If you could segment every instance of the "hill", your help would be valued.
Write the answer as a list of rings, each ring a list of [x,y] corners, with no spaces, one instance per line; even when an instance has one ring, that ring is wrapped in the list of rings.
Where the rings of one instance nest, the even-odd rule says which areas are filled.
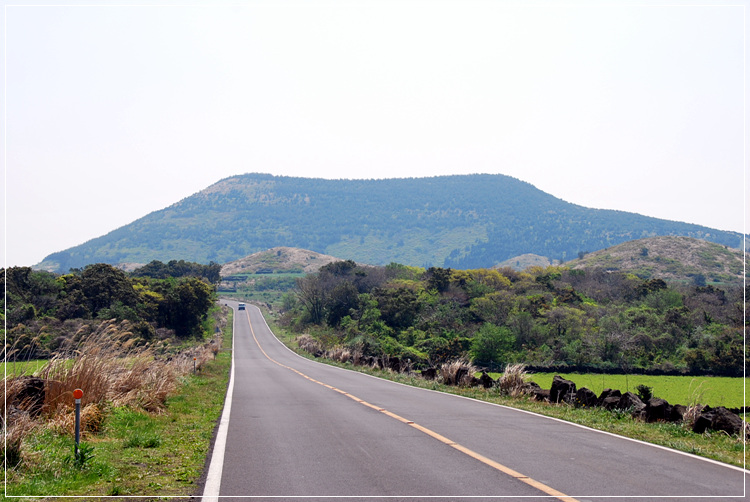
[[[465,268],[489,267],[515,256],[532,253],[558,260],[570,259],[582,251],[595,251],[630,240],[661,235],[682,235],[703,239],[729,246],[740,246],[741,234],[618,211],[590,209],[560,200],[524,182],[504,175],[475,175],[373,180],[332,180],[274,176],[266,174],[247,174],[227,178],[162,210],[156,211],[105,235],[69,249],[49,255],[35,267],[60,272],[98,262],[111,263],[179,260],[226,263],[263,250],[279,247],[295,247],[375,265],[396,262],[408,265]]]
[[[566,266],[575,269],[600,268],[630,272],[644,279],[657,278],[669,281],[690,282],[701,284],[706,282],[732,284],[740,283],[743,278],[743,251],[711,242],[680,236],[660,236],[626,242],[606,249],[586,254],[581,258],[567,262]]]
[[[241,273],[248,274],[290,272],[297,272],[312,273],[317,272],[321,267],[341,259],[307,250],[285,247],[278,247],[269,250],[256,253],[224,265],[221,270],[221,276],[226,277]]]

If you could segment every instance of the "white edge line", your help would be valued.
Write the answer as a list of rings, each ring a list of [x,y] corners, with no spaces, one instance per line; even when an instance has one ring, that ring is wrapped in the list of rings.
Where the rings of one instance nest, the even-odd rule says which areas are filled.
[[[283,343],[274,335],[275,340],[293,354],[301,359],[341,370],[360,374],[383,381],[415,389],[442,394],[502,408],[518,412],[532,415],[555,421],[584,429],[656,448],[700,460],[749,474],[750,471],[733,465],[678,450],[636,439],[623,436],[606,431],[596,429],[583,425],[529,411],[508,406],[459,395],[426,388],[418,387],[386,379],[349,369],[331,365],[303,357],[292,350]],[[261,312],[261,316],[270,332],[273,333]],[[253,308],[259,308],[252,304]]]
[[[7,312],[7,234],[7,126],[7,24],[7,14],[8,10],[6,5],[3,10],[3,130],[3,242],[3,281],[4,285],[3,312]],[[3,483],[3,495],[7,497],[7,450],[7,430],[3,422],[3,446],[4,450],[3,459],[4,472]],[[7,351],[4,351],[4,385],[4,403],[3,414],[7,413]],[[3,323],[3,336],[4,347],[7,347],[7,317],[4,316]]]
[[[204,487],[202,498],[202,502],[218,502],[222,475],[227,435],[230,418],[233,392],[235,369],[235,353],[236,327],[237,317],[236,312],[233,315],[232,351],[231,368],[229,380],[224,406],[212,452],[211,460]]]
[[[743,160],[742,164],[743,180],[743,230],[742,234],[743,280],[743,407],[745,412],[747,409],[747,387],[746,383],[747,371],[747,281],[747,265],[746,263],[747,251],[747,172],[746,168],[747,164],[747,56],[747,14],[746,5],[742,5],[743,19],[743,129]],[[743,445],[743,467],[747,468],[747,438],[744,438]],[[747,480],[745,479],[743,483],[743,495],[747,496]]]

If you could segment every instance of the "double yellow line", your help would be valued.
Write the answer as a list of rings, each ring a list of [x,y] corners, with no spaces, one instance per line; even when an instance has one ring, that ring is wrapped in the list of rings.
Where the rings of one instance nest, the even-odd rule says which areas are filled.
[[[575,498],[568,496],[557,490],[518,472],[455,442],[427,428],[378,406],[369,403],[347,392],[315,379],[303,373],[296,369],[276,361],[267,354],[257,339],[248,313],[248,321],[253,339],[265,357],[270,361],[297,374],[310,381],[339,393],[359,403],[407,425],[501,472],[533,487],[548,495],[566,502],[580,502]]]

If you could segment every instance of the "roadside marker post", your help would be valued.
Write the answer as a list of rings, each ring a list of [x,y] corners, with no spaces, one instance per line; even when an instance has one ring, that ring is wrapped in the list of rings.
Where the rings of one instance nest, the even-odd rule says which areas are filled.
[[[77,459],[79,455],[80,435],[80,416],[81,400],[84,392],[80,389],[74,389],[73,396],[75,400],[75,458]]]
[[[196,364],[197,357],[195,357],[193,358],[194,362],[194,370],[193,372],[195,376],[196,373],[196,366],[197,362]]]

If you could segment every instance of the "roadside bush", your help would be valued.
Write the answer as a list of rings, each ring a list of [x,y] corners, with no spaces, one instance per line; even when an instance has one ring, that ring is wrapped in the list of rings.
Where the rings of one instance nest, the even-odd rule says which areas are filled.
[[[649,386],[641,384],[636,387],[638,397],[645,403],[646,402],[653,397],[653,389]]]

